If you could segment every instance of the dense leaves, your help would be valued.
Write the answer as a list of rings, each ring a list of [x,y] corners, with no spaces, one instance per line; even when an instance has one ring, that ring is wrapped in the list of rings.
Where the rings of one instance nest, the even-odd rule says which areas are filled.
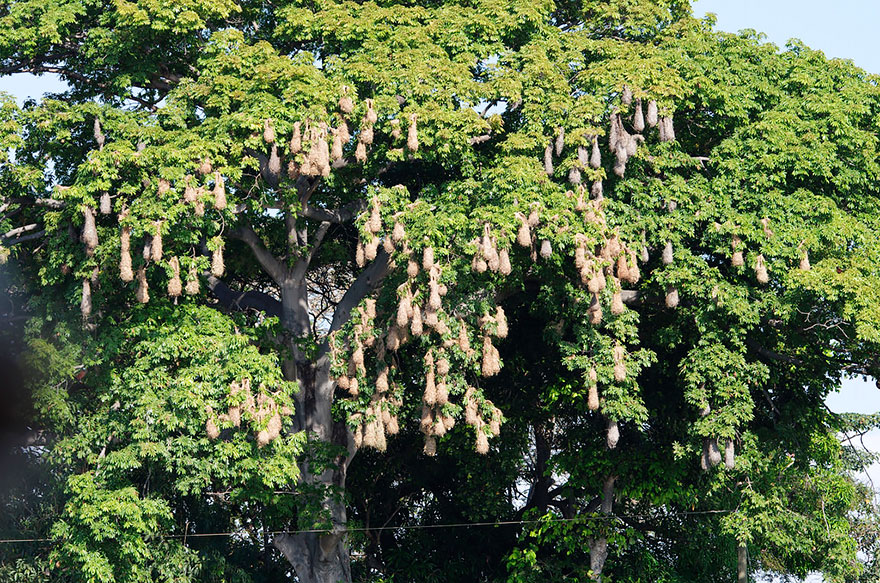
[[[0,549],[3,570],[79,581],[442,580],[732,580],[739,546],[747,547],[753,568],[799,576],[818,569],[834,582],[870,578],[875,571],[876,529],[871,493],[852,476],[869,460],[838,437],[876,425],[876,419],[835,416],[822,403],[844,375],[878,375],[878,137],[878,79],[797,43],[780,52],[753,36],[716,33],[683,2],[280,2],[129,2],[0,3],[0,58],[4,72],[58,72],[70,90],[18,109],[9,97],[0,104],[0,252],[16,328],[14,351],[30,372],[29,430],[46,430],[38,445],[15,449],[26,478],[9,489],[4,533],[52,541]],[[433,527],[500,521],[502,526]],[[41,506],[30,510],[28,488]]]

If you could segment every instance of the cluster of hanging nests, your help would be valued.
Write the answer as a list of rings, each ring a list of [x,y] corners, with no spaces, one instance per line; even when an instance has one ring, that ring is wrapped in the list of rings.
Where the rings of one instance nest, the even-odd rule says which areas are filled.
[[[335,128],[324,122],[295,122],[288,145],[289,160],[287,170],[289,178],[295,179],[299,176],[328,176],[333,163],[343,159],[343,146],[352,140],[348,119],[354,111],[354,103],[347,87],[343,87],[338,105],[341,112],[339,122]],[[221,172],[215,170],[209,157],[198,161],[196,173],[184,177],[181,184],[173,185],[165,177],[158,180],[158,196],[164,196],[174,187],[181,188],[183,201],[192,204],[195,216],[203,216],[207,203],[220,212],[228,207],[225,182]],[[153,221],[153,233],[149,234],[144,247],[144,265],[134,272],[131,254],[131,226],[121,228],[119,274],[123,282],[138,281],[136,300],[146,304],[150,298],[146,272],[149,263],[162,261],[162,233],[164,221]],[[374,126],[378,118],[372,99],[365,99],[366,111],[360,123],[354,157],[359,163],[367,160],[367,148],[374,142]],[[187,294],[199,294],[199,281],[195,266],[190,270],[185,287],[180,278],[180,258],[174,257],[167,262],[172,274],[167,287],[168,296],[177,297],[185,290]],[[264,122],[262,136],[269,149],[267,172],[271,175],[280,176],[282,162],[273,121],[267,118]],[[82,208],[84,219],[82,238],[87,255],[91,256],[98,245],[95,209],[87,206]],[[405,146],[410,153],[418,152],[419,145],[416,113],[408,115],[408,125]],[[84,280],[81,307],[83,318],[88,319],[92,311],[91,285],[97,281],[96,276]],[[225,272],[222,243],[212,252],[211,273],[217,278]],[[104,192],[100,198],[99,209],[102,215],[112,214],[112,201],[109,192]],[[107,140],[99,119],[95,117],[93,133],[100,150]],[[402,139],[399,119],[391,119],[391,138],[396,141]],[[119,222],[126,218],[128,211],[124,208],[118,218]]]
[[[431,246],[424,247],[418,255],[409,245],[403,224],[396,218],[389,232],[384,233],[379,200],[374,198],[365,224],[366,240],[357,242],[356,261],[361,266],[374,259],[380,243],[389,254],[398,249],[406,265],[407,278],[397,289],[398,301],[387,330],[379,334],[375,333],[376,301],[369,297],[358,310],[351,337],[346,348],[347,363],[335,349],[332,356],[344,371],[336,377],[337,386],[356,398],[360,393],[360,378],[366,378],[364,350],[373,349],[380,364],[370,404],[365,412],[352,414],[350,421],[355,427],[355,445],[385,450],[387,435],[395,435],[399,429],[397,413],[401,405],[399,390],[389,390],[389,375],[395,368],[394,358],[390,365],[385,362],[387,353],[398,350],[412,338],[435,334],[443,340],[439,348],[427,351],[424,357],[425,387],[422,399],[422,420],[420,426],[425,436],[425,452],[430,455],[436,454],[436,439],[442,436],[456,424],[449,405],[450,349],[456,345],[465,359],[477,354],[471,347],[468,329],[462,318],[453,319],[443,308],[443,298],[449,292],[442,280],[442,269]],[[482,409],[478,406],[474,390],[469,390],[466,400],[473,409],[465,418],[477,430],[476,449],[484,454],[488,449],[488,437],[500,431],[501,413],[488,400],[482,400]],[[503,337],[507,336],[507,321],[500,306],[494,316],[485,316],[479,321],[483,336],[482,369],[483,376],[491,376],[500,371],[500,357],[489,336]],[[488,421],[480,414],[481,410],[489,411]],[[418,278],[423,272],[428,278]]]
[[[240,383],[235,381],[230,384],[229,398],[232,403],[228,407],[227,412],[216,415],[211,406],[206,406],[206,412],[208,416],[205,427],[207,436],[213,440],[218,439],[221,434],[220,425],[229,428],[240,428],[243,420],[248,420],[254,428],[256,444],[261,448],[267,445],[280,436],[283,425],[282,417],[291,415],[292,411],[287,406],[279,406],[274,395],[258,392],[255,396],[251,390],[249,379],[243,379]]]
[[[389,366],[384,365],[385,350],[395,351],[412,338],[433,332],[446,338],[436,356],[429,350],[425,356],[425,384],[421,428],[425,436],[425,452],[436,453],[436,439],[452,428],[455,419],[445,409],[449,401],[446,379],[450,365],[445,350],[455,345],[466,355],[473,355],[467,326],[462,318],[452,319],[442,309],[442,298],[448,291],[441,281],[442,270],[430,245],[422,248],[420,262],[409,245],[403,225],[396,217],[390,233],[383,233],[380,202],[374,197],[366,224],[367,237],[358,240],[355,259],[360,268],[376,258],[380,244],[389,255],[400,249],[407,262],[407,281],[398,288],[399,301],[395,320],[378,339],[372,332],[376,300],[368,299],[359,311],[360,319],[351,342],[347,373],[337,377],[337,385],[355,397],[359,394],[359,377],[366,377],[363,347],[374,347],[382,364],[368,410],[353,415],[356,445],[385,449],[387,436],[399,432],[397,413],[402,403],[389,388]],[[611,314],[619,315],[626,310],[621,294],[623,283],[636,284],[640,277],[636,251],[605,227],[602,180],[593,180],[588,197],[582,179],[582,170],[601,168],[602,160],[597,134],[588,138],[591,147],[577,146],[577,163],[569,169],[568,179],[576,189],[574,208],[605,233],[599,242],[578,235],[574,261],[582,283],[594,297],[589,308],[591,323],[601,323],[603,315],[599,294],[612,284]],[[354,111],[354,103],[345,86],[338,104],[341,114],[336,128],[324,122],[295,122],[288,145],[287,177],[328,176],[334,164],[343,159],[343,146],[352,139],[348,119]],[[647,128],[657,127],[661,143],[676,140],[672,118],[659,116],[656,100],[648,101],[644,113],[642,99],[634,99],[630,88],[624,85],[620,101],[626,108],[635,103],[631,118],[626,119],[635,133],[628,133],[621,110],[611,113],[607,144],[615,156],[614,173],[623,178],[628,159],[635,155]],[[162,221],[156,221],[143,249],[144,265],[133,272],[130,248],[131,226],[121,228],[119,277],[126,283],[138,278],[137,301],[144,303],[150,301],[145,266],[162,260]],[[196,216],[204,215],[206,202],[222,212],[227,206],[224,178],[206,158],[196,168],[201,180],[189,174],[183,180],[183,201],[193,205]],[[477,430],[476,450],[484,454],[488,449],[488,437],[499,433],[502,413],[486,399],[479,405],[474,387],[467,387],[464,398],[465,420]],[[511,274],[510,251],[502,245],[487,222],[482,236],[472,242],[476,249],[471,266],[476,273]],[[505,338],[508,324],[500,307],[494,317],[481,317],[482,351],[481,374],[488,377],[500,371],[500,358],[490,336]],[[528,214],[514,213],[520,224],[515,239],[518,244],[529,249],[532,260],[551,258],[553,251],[550,240],[537,241],[532,232],[541,224],[537,206],[533,204]],[[199,293],[199,282],[194,263],[183,286],[178,256],[167,260],[172,275],[166,290],[171,297]],[[369,98],[358,132],[354,159],[365,162],[379,116]],[[280,176],[282,162],[273,120],[264,120],[262,137],[268,148],[267,168],[269,175]],[[82,240],[88,255],[92,255],[98,244],[94,209],[85,207]],[[561,155],[565,147],[565,130],[561,127],[544,151],[544,170],[553,175],[553,157]],[[625,349],[617,343],[613,349],[615,381],[622,382],[626,378]],[[410,114],[405,146],[412,154],[419,148],[416,114]],[[83,281],[82,314],[87,319],[91,311],[91,284],[97,280],[97,273]],[[219,278],[225,271],[222,243],[213,250],[211,273]],[[757,281],[765,285],[769,280],[764,255],[757,255],[754,264]],[[598,386],[591,368],[588,401],[590,410],[599,410]],[[744,266],[741,238],[733,235],[731,266]],[[607,434],[608,448],[616,447],[619,437],[618,422],[608,419]],[[677,287],[667,286],[665,304],[672,309],[680,303]],[[660,258],[665,266],[674,262],[672,242],[666,242]],[[403,139],[399,119],[390,119],[391,137],[396,141]],[[276,438],[274,412],[260,442]],[[111,214],[111,200],[107,192],[100,199],[100,213]],[[96,118],[95,138],[101,148],[106,140]],[[173,187],[166,179],[159,179],[158,190],[162,196]],[[420,289],[417,279],[421,269],[428,274],[427,289]],[[703,457],[712,466],[714,447],[706,446]],[[810,269],[808,255],[805,250],[799,268]],[[640,259],[643,263],[649,260],[643,237]],[[449,339],[450,324],[460,329],[453,339]],[[771,236],[768,219],[763,219],[764,232]],[[225,415],[237,426],[232,410]],[[263,401],[251,413],[262,411]],[[123,210],[118,219],[125,219],[127,211]],[[734,447],[729,440],[724,451]]]

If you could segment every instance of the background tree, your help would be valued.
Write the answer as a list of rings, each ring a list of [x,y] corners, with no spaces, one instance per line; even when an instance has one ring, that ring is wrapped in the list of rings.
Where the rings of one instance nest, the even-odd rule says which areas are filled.
[[[690,17],[686,2],[479,3],[228,3],[179,2],[6,2],[0,53],[4,72],[59,73],[71,90],[18,111],[9,98],[3,105],[2,212],[11,297],[26,299],[25,358],[32,362],[33,427],[46,428],[44,449],[22,452],[48,475],[40,484],[47,510],[20,512],[28,487],[12,502],[15,529],[58,540],[47,556],[9,569],[49,569],[50,576],[91,581],[271,579],[291,570],[299,581],[477,579],[692,578],[731,576],[747,554],[768,570],[800,575],[814,568],[842,581],[873,569],[872,505],[849,473],[865,462],[834,435],[871,419],[839,419],[821,405],[842,374],[877,375],[877,88],[864,72],[797,45],[781,55],[750,37],[718,35]],[[477,529],[460,539],[403,526],[530,520],[483,545]],[[229,530],[233,538],[194,537]],[[464,557],[452,566],[442,552]]]

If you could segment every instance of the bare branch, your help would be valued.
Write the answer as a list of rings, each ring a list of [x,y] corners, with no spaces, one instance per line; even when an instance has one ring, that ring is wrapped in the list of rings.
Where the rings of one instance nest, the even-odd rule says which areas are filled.
[[[351,311],[369,294],[377,289],[388,272],[390,267],[390,256],[384,249],[380,249],[375,260],[363,270],[345,293],[336,308],[328,332],[328,336],[340,328],[348,321]],[[325,342],[321,349],[320,355],[326,353],[329,345]]]
[[[270,316],[281,316],[281,302],[267,294],[255,291],[239,292],[233,291],[223,282],[212,275],[208,275],[207,279],[208,287],[224,308],[234,310],[256,309],[263,312]]]
[[[756,341],[748,337],[745,340],[746,345],[765,358],[775,361],[784,362],[796,365],[801,365],[802,361],[798,358],[773,351],[762,346]]]
[[[352,221],[357,214],[365,209],[367,205],[366,200],[356,200],[337,209],[326,209],[318,207],[309,206],[305,204],[300,212],[300,215],[310,219],[337,224],[341,224]]]
[[[22,234],[37,229],[39,225],[35,223],[16,228],[9,231],[2,235],[2,238],[7,239],[18,237]]]
[[[238,239],[244,242],[250,247],[258,261],[265,271],[279,284],[287,276],[287,270],[284,265],[265,248],[254,230],[247,226],[242,226],[230,233],[230,236]]]
[[[4,242],[4,245],[9,246],[17,245],[24,242],[41,238],[46,235],[46,231],[43,229],[30,234],[26,235]]]

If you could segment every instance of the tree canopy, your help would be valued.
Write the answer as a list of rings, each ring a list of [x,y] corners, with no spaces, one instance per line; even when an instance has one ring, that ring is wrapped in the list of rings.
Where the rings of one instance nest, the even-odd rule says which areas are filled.
[[[818,570],[830,581],[876,580],[878,534],[873,492],[854,477],[872,457],[841,437],[875,427],[876,417],[832,414],[823,404],[843,376],[880,375],[880,191],[877,137],[880,103],[877,77],[795,42],[781,52],[754,33],[726,34],[693,17],[687,1],[428,2],[132,0],[6,0],[0,3],[0,73],[58,74],[68,89],[18,108],[11,95],[0,95],[0,244],[8,350],[23,372],[22,389],[11,386],[2,520],[0,572],[8,580],[90,582],[335,581],[741,581],[744,568],[801,577]]]

